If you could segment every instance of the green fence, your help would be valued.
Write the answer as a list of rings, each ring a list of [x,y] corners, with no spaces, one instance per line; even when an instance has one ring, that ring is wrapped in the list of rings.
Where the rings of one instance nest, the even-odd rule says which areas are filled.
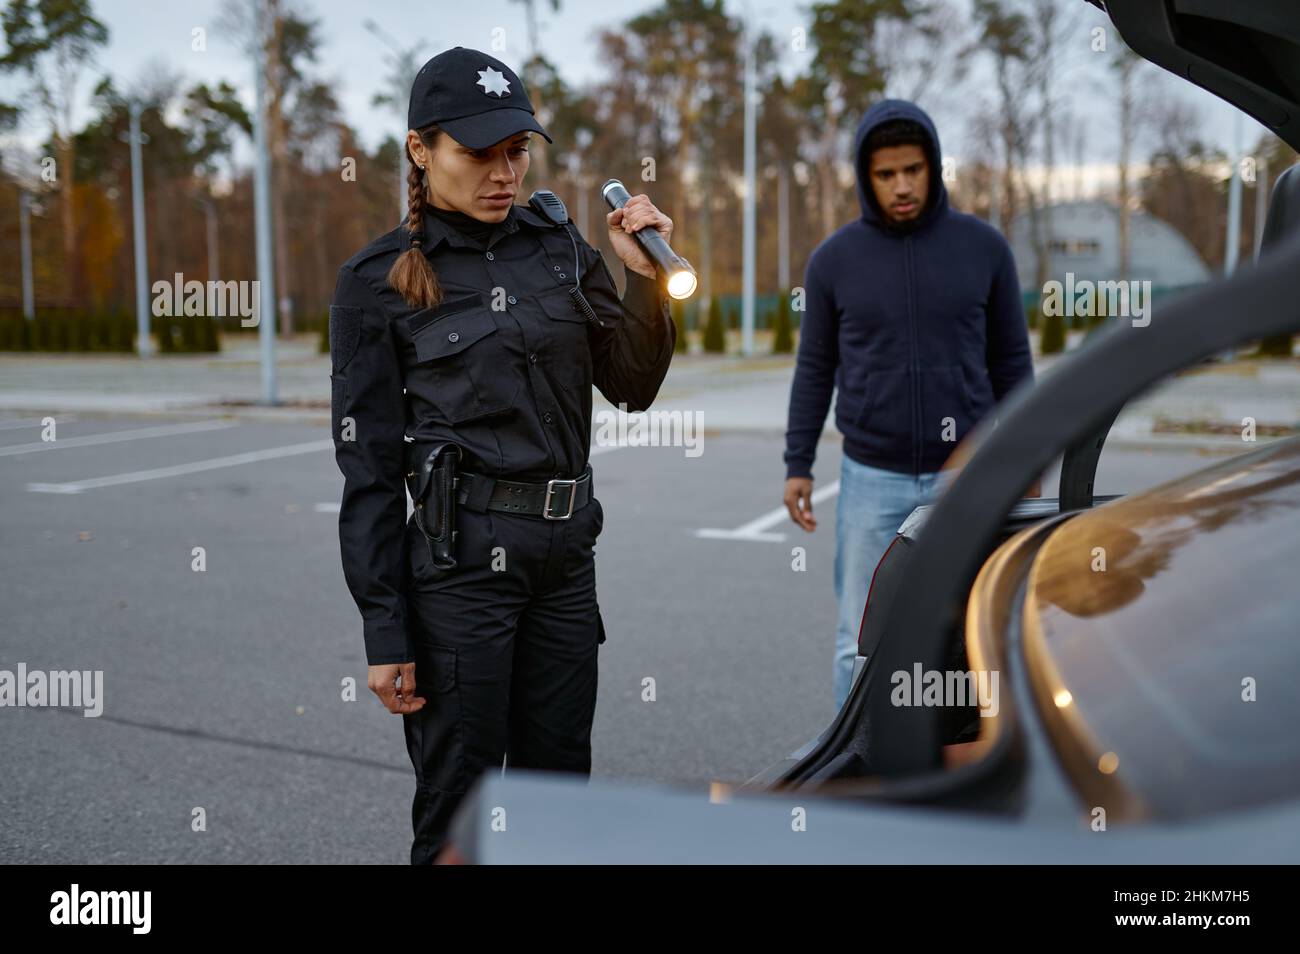
[[[1157,308],[1162,302],[1186,292],[1202,287],[1203,283],[1197,283],[1174,286],[1151,286],[1149,301],[1144,290],[1142,304],[1143,308],[1150,309]],[[1096,298],[1102,301],[1102,308],[1092,308],[1094,315],[1064,315],[1065,323],[1070,330],[1085,330],[1097,323],[1097,319],[1107,317],[1108,309],[1105,303],[1105,295],[1098,294]],[[1031,328],[1037,328],[1039,321],[1039,308],[1046,296],[1039,289],[1022,290],[1022,303]],[[1063,282],[1062,303],[1064,307],[1065,286]],[[1079,293],[1076,287],[1075,295],[1076,301]],[[1076,286],[1083,280],[1079,280],[1075,282]]]
[[[134,312],[125,309],[93,311],[72,307],[39,307],[29,321],[19,307],[0,308],[0,351],[65,352],[134,352],[136,345],[137,322]],[[150,316],[150,330],[162,353],[214,352],[220,350],[217,321],[199,316],[178,317]]]
[[[135,347],[136,322],[133,314],[123,310],[88,313],[81,309],[68,307],[37,308],[32,319],[27,319],[19,308],[0,308],[0,351],[77,352],[132,352]]]
[[[772,326],[782,294],[755,295],[755,329],[766,330]],[[719,303],[726,328],[737,329],[741,328],[741,317],[742,295],[715,295],[714,297]],[[676,305],[684,319],[686,328],[693,331],[702,329],[705,321],[700,299],[696,297]],[[801,313],[792,311],[791,317],[794,328],[798,327]]]

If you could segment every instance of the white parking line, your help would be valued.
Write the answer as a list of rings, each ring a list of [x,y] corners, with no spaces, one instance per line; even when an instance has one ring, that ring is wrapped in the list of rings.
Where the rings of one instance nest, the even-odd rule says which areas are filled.
[[[237,422],[214,420],[210,421],[139,428],[45,441],[32,442],[0,448],[0,456],[9,456],[47,450],[72,448],[181,434],[216,430],[237,426]]]
[[[322,513],[338,515],[341,510],[341,502],[322,502],[314,505],[314,511],[318,513]],[[409,517],[413,510],[413,505],[409,493],[405,495],[407,515]]]
[[[65,494],[76,494],[86,490],[182,475],[267,460],[332,449],[334,445],[333,439],[323,439],[309,442],[203,460],[172,466],[65,483],[27,483],[26,490],[33,492]]]
[[[31,427],[42,426],[45,418],[27,418],[25,419],[6,419],[0,420],[0,430],[7,430]],[[76,415],[64,415],[60,414],[57,418],[59,424],[77,420]]]
[[[763,542],[779,542],[786,539],[786,534],[777,532],[766,532],[768,528],[789,517],[786,507],[781,506],[733,530],[706,528],[696,530],[694,535],[698,538],[736,540]],[[841,483],[837,480],[817,490],[812,495],[812,502],[814,506],[836,495]]]

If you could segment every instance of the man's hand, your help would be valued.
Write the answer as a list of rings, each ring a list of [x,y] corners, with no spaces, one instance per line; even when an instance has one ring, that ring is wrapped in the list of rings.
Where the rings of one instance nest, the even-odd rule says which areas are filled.
[[[386,708],[394,714],[409,714],[418,711],[425,703],[425,699],[414,694],[415,684],[415,662],[399,664],[372,665],[368,667],[368,688],[377,695]]]
[[[639,194],[631,197],[622,208],[611,211],[606,217],[610,241],[616,253],[629,270],[652,279],[657,277],[656,267],[653,260],[645,253],[633,233],[645,227],[651,227],[657,230],[667,243],[674,227],[672,220],[654,206],[646,195]]]
[[[816,527],[816,520],[813,514],[812,503],[812,492],[813,482],[811,478],[793,477],[786,480],[784,490],[784,501],[792,521],[808,532],[813,532]]]

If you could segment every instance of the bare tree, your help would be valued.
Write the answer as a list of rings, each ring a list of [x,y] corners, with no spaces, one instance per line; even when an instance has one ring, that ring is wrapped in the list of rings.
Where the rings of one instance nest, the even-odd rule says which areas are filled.
[[[1226,211],[1217,172],[1226,157],[1206,146],[1201,136],[1201,118],[1189,102],[1173,91],[1154,98],[1146,112],[1153,146],[1145,174],[1135,183],[1137,196],[1146,211],[1168,223],[1185,237],[1204,262],[1221,260],[1225,245]]]
[[[271,157],[272,186],[271,191],[273,247],[280,331],[287,335],[293,333],[294,281],[287,210],[292,181],[290,159],[288,114],[291,110],[290,103],[297,92],[308,85],[302,69],[303,61],[315,62],[316,56],[318,22],[300,11],[293,0],[228,0],[222,15],[222,24],[241,38],[244,48],[252,55],[260,46],[266,81],[267,142]],[[264,23],[256,23],[253,14],[261,3]]]
[[[1033,34],[1032,41],[1038,56],[1036,73],[1039,101],[1039,122],[1042,138],[1044,167],[1041,242],[1036,252],[1040,262],[1037,270],[1044,283],[1051,274],[1052,206],[1054,199],[1052,178],[1055,172],[1054,142],[1055,138],[1053,80],[1060,67],[1058,50],[1063,37],[1061,7],[1057,0],[1032,0],[1030,23]],[[1073,24],[1065,24],[1067,31]]]
[[[1136,128],[1135,121],[1135,99],[1134,76],[1143,61],[1127,45],[1123,44],[1113,65],[1119,81],[1119,101],[1120,113],[1119,136],[1118,179],[1117,197],[1118,201],[1119,278],[1127,278],[1131,267],[1131,220],[1129,178],[1131,151]]]
[[[933,0],[917,8],[909,20],[885,18],[877,25],[878,55],[882,71],[886,78],[886,95],[916,101],[921,100],[935,85],[947,87],[963,82],[967,76],[972,49],[969,42],[969,24],[951,0]]]
[[[1026,170],[1033,136],[1035,115],[1029,100],[1032,76],[1029,72],[1030,33],[1026,16],[1011,5],[1000,0],[976,0],[974,11],[981,46],[993,57],[1004,162],[1001,198],[1008,211],[1003,221],[1009,224],[1015,213],[1015,201],[1018,194],[1023,193],[1028,210],[1032,245],[1035,250],[1035,282],[1040,288],[1048,278],[1044,231],[1039,198],[1028,178]]]
[[[528,56],[522,68],[523,79],[535,112],[544,126],[546,121],[540,118],[548,113],[541,81],[546,65],[540,51],[540,30],[537,12],[538,0],[511,0],[524,6],[529,48]],[[545,181],[549,173],[548,151],[544,140],[536,136],[532,149],[532,160],[536,181]],[[553,13],[560,10],[560,0],[545,0]]]
[[[818,183],[823,233],[833,232],[843,206],[844,191],[839,172],[847,155],[846,143],[858,118],[887,88],[892,54],[887,41],[897,36],[896,24],[908,24],[925,9],[919,0],[827,0],[812,4],[809,37],[817,52],[807,75],[799,77],[792,89],[810,121],[810,127],[821,131],[809,144]]]
[[[33,90],[44,111],[58,155],[58,173],[62,194],[61,209],[64,254],[74,298],[80,298],[82,285],[75,206],[75,149],[71,118],[80,78],[85,67],[91,64],[95,49],[108,43],[109,30],[94,17],[88,0],[63,0],[57,3],[11,0],[0,17],[8,49],[0,61],[0,71],[26,73],[33,85]]]
[[[372,19],[365,19],[362,26],[386,46],[385,63],[389,71],[385,78],[386,90],[373,94],[371,105],[390,108],[396,115],[401,128],[405,128],[409,95],[422,63],[422,52],[426,47],[426,41],[421,38],[404,45],[389,35]],[[399,221],[405,216],[407,207],[407,160],[404,148],[400,148],[396,169],[398,208],[397,217]]]
[[[741,64],[741,24],[715,0],[665,0],[660,5],[628,20],[622,38],[605,34],[603,50],[616,64],[623,101],[654,118],[632,131],[631,141],[645,146],[644,156],[679,157],[669,169],[693,185],[699,198],[698,225],[693,231],[699,238],[699,300],[706,303],[714,292],[713,214],[717,205],[725,206],[727,190],[720,188],[739,163],[739,123],[743,108]]]

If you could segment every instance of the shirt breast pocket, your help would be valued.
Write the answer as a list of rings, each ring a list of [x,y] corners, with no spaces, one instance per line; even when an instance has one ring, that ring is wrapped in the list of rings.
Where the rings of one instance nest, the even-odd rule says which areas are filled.
[[[574,390],[591,388],[591,359],[587,336],[587,319],[577,308],[567,286],[558,286],[537,294],[536,298],[546,318],[544,357],[547,373],[563,387]]]
[[[447,299],[435,306],[417,311],[405,319],[415,353],[415,374],[426,374],[431,378],[431,401],[450,424],[456,424],[509,411],[513,409],[521,378],[510,369],[495,315],[486,305],[481,293],[473,293]]]

